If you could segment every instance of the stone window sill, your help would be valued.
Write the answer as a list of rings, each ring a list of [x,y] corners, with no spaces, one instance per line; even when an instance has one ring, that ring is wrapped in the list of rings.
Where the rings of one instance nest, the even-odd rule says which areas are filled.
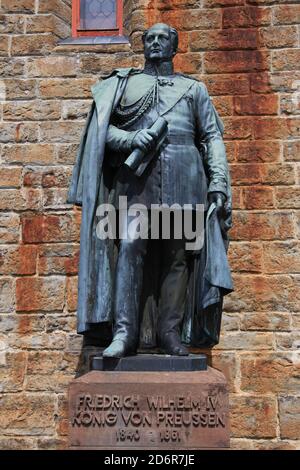
[[[54,51],[77,52],[83,51],[106,52],[104,51],[113,52],[127,51],[131,50],[130,42],[127,37],[123,36],[96,36],[92,37],[87,37],[67,38],[59,41]]]

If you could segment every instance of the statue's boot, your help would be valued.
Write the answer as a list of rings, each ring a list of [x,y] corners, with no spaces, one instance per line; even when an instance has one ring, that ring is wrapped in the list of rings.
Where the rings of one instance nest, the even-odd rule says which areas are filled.
[[[169,332],[164,335],[160,341],[160,347],[162,351],[166,354],[171,355],[185,356],[189,355],[189,351],[188,350],[181,342],[179,334],[175,332]]]
[[[142,286],[143,268],[143,260],[146,249],[147,240],[138,239],[132,241],[123,239],[120,243],[118,259],[116,270],[114,317],[114,333],[112,342],[108,348],[103,351],[103,357],[114,357],[119,358],[136,353],[139,337],[139,304]]]
[[[103,357],[119,358],[132,354],[134,354],[135,351],[126,343],[126,341],[119,339],[114,339],[110,345],[103,352]]]

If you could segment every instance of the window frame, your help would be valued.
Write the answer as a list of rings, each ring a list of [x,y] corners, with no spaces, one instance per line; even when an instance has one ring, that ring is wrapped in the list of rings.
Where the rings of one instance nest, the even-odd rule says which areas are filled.
[[[110,36],[122,36],[123,32],[123,0],[116,0],[116,8],[117,10],[116,15],[117,27],[114,29],[85,30],[80,29],[80,0],[72,0],[72,37],[75,38],[83,37]]]

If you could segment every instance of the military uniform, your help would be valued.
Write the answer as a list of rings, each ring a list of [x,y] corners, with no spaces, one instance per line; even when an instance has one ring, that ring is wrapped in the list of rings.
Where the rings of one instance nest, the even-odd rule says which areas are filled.
[[[115,175],[109,200],[118,208],[118,196],[127,196],[128,205],[139,203],[149,208],[153,204],[183,205],[188,204],[202,204],[207,207],[207,192],[221,192],[227,195],[227,178],[228,170],[225,150],[215,111],[204,84],[178,74],[159,76],[141,72],[136,72],[129,76],[122,98],[111,117],[106,140],[107,147],[106,162],[116,168]],[[131,345],[133,352],[137,345],[140,321],[140,302],[143,279],[143,268],[149,240],[139,239],[120,239],[115,278],[114,323],[114,339],[119,339]],[[160,264],[160,287],[157,330],[159,338],[163,339],[166,334],[179,333],[184,316],[186,292],[189,277],[187,256],[184,239],[178,240],[171,239],[162,241]],[[126,167],[122,164],[132,149],[132,143],[137,131],[150,127],[161,115],[168,121],[168,133],[166,141],[140,178]],[[200,152],[201,145],[206,145],[207,153]]]

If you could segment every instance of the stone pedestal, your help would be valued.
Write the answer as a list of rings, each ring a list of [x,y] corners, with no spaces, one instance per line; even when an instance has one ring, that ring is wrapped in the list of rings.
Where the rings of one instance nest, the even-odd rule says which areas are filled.
[[[136,371],[112,370],[94,370],[75,380],[69,386],[69,440],[71,449],[98,449],[113,450],[130,449],[134,450],[143,449],[147,450],[224,448],[229,447],[228,392],[225,376],[215,369],[185,371],[188,365],[182,361],[183,371]],[[103,364],[98,358],[98,368],[103,369]],[[195,363],[195,358],[189,356],[190,364]],[[200,359],[199,366],[203,364]]]

